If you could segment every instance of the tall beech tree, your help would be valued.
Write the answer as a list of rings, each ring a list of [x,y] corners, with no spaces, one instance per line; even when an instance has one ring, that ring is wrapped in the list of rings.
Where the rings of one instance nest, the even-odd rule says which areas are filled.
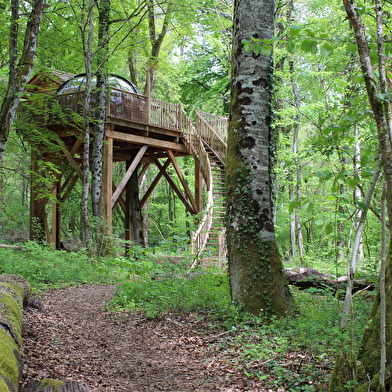
[[[25,32],[22,52],[19,54],[18,48],[19,36],[19,9],[20,5],[18,0],[11,0],[11,12],[9,48],[9,75],[7,91],[1,107],[0,116],[0,164],[3,159],[6,143],[14,121],[21,96],[30,77],[34,63],[37,45],[40,26],[44,10],[45,0],[35,0],[32,5]]]
[[[392,233],[391,229],[392,219],[392,146],[391,123],[391,106],[389,98],[390,94],[386,76],[383,28],[383,11],[381,2],[377,0],[375,7],[377,26],[377,43],[378,61],[376,65],[377,69],[373,69],[372,57],[365,26],[354,1],[350,0],[343,0],[347,15],[354,32],[361,66],[367,93],[377,129],[378,140],[385,181],[387,185],[386,200],[387,211],[389,219],[389,248],[385,262],[385,276],[383,282],[385,289],[383,294],[385,298],[381,301],[381,292],[376,297],[367,327],[364,333],[356,358],[350,358],[344,354],[338,359],[330,382],[330,392],[346,391],[348,381],[355,379],[358,385],[354,391],[381,391],[390,390],[392,383]],[[381,326],[381,303],[386,303],[386,319]],[[386,337],[385,346],[381,345],[381,329]]]
[[[271,197],[271,79],[272,75],[271,56],[268,50],[260,50],[255,44],[253,52],[247,49],[245,41],[271,39],[274,33],[274,0],[236,0],[234,6],[233,61],[231,88],[231,102],[226,169],[227,177],[227,232],[229,269],[232,299],[245,311],[255,314],[275,315],[279,317],[291,314],[293,310],[293,300],[286,281],[280,253],[275,238]]]

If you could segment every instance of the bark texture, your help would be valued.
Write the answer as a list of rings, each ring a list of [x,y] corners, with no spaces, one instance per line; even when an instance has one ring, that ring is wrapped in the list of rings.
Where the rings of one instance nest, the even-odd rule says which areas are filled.
[[[92,203],[93,215],[97,217],[100,215],[101,198],[102,194],[103,170],[103,149],[105,130],[107,108],[108,84],[108,70],[107,66],[109,42],[109,34],[110,0],[100,0],[99,5],[99,24],[98,39],[99,45],[97,59],[98,59],[97,72],[97,81],[96,85],[97,91],[95,120],[96,124],[94,128],[93,150],[92,163]],[[101,216],[105,215],[102,212]]]
[[[22,93],[30,77],[34,62],[40,25],[44,9],[45,0],[35,0],[29,18],[26,29],[22,53],[19,61],[16,65],[17,48],[18,44],[18,12],[19,4],[18,0],[11,1],[11,10],[10,45],[10,68],[8,85],[6,94],[1,107],[0,116],[0,164],[4,156],[5,146],[12,126],[14,121]]]
[[[231,90],[231,104],[227,159],[227,193],[228,217],[227,232],[229,268],[232,298],[243,310],[251,313],[282,316],[292,312],[293,301],[289,291],[283,268],[281,257],[275,240],[271,196],[271,163],[270,158],[271,144],[271,57],[244,51],[243,40],[271,38],[273,34],[274,20],[274,1],[268,0],[259,1],[251,0],[235,1],[234,11],[233,64]]]

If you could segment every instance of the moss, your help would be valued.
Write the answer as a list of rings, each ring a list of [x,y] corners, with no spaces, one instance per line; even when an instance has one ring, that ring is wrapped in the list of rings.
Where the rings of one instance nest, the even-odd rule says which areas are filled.
[[[23,288],[23,293],[22,298],[27,299],[31,294],[31,289],[30,285],[27,280],[23,277],[19,275],[9,274],[1,274],[0,277],[0,282],[9,283],[15,286],[15,287],[19,287]]]
[[[246,244],[246,251],[248,255],[246,262],[243,262],[243,253],[237,248],[238,254],[231,255],[232,261],[229,267],[233,268],[234,260],[237,260],[236,273],[231,276],[231,286],[233,298],[242,310],[253,314],[260,315],[283,317],[292,314],[294,309],[294,302],[288,287],[287,281],[284,272],[281,257],[276,242],[272,241],[265,241],[257,244],[253,242]]]
[[[340,355],[336,361],[335,364],[333,373],[332,373],[329,385],[329,392],[337,392],[354,391],[354,387],[356,384],[355,380],[357,372],[357,364],[353,361],[348,358],[346,352],[345,354]]]
[[[62,386],[66,385],[65,384],[63,381],[52,379],[43,379],[38,389],[38,392],[40,391],[40,388],[51,387],[53,387],[53,392],[60,392]]]
[[[5,378],[9,380],[14,387],[15,385],[15,390],[18,390],[19,372],[19,365],[18,361],[19,353],[19,349],[17,345],[6,331],[0,328],[0,374]],[[4,389],[0,389],[2,391]]]
[[[18,304],[12,297],[0,293],[0,323],[6,326],[11,334],[13,338],[17,343],[20,347],[22,344],[22,338],[21,333],[23,316],[21,307]]]
[[[0,391],[5,392],[7,392],[11,391],[10,387],[9,386],[6,381],[5,381],[1,375],[0,376]]]

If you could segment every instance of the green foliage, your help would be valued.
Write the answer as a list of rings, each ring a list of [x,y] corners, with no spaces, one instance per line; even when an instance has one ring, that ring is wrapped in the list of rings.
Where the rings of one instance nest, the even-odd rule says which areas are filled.
[[[127,268],[128,280],[123,282],[119,287],[113,302],[113,307],[134,311],[144,312],[148,318],[162,317],[164,314],[200,311],[207,312],[216,318],[223,319],[229,319],[235,317],[235,311],[231,304],[227,275],[214,269],[208,270],[195,270],[189,273],[184,272],[184,267],[180,264],[176,265],[171,262],[161,262],[145,261],[129,261]]]
[[[294,392],[327,390],[329,373],[337,353],[354,349],[359,342],[361,333],[371,305],[371,301],[360,299],[356,301],[357,309],[356,313],[357,321],[355,329],[355,340],[352,347],[342,347],[342,343],[346,337],[339,329],[339,324],[341,305],[339,301],[325,293],[323,295],[304,292],[293,292],[300,311],[293,319],[269,319],[267,323],[263,318],[252,317],[239,324],[235,327],[235,337],[231,339],[230,349],[236,356],[237,365],[248,377],[250,382],[254,380],[263,380],[263,386],[272,390],[277,390],[283,387],[288,391]]]
[[[53,251],[34,242],[29,242],[25,246],[23,251],[19,251],[0,248],[0,273],[9,273],[23,276],[31,285],[34,292],[51,288],[72,285],[112,282],[113,272],[102,268],[103,260],[91,260],[83,251],[77,252]]]

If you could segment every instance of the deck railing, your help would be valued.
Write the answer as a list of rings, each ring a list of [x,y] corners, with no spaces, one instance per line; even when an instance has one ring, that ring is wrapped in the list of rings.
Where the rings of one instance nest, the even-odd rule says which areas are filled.
[[[108,99],[107,108],[107,115],[113,118],[144,124],[152,125],[157,127],[181,131],[182,129],[182,109],[180,104],[175,104],[169,103],[156,99],[148,99],[145,95],[136,94],[115,89],[111,89],[110,95]],[[61,108],[79,114],[83,113],[84,91],[59,95],[57,101]],[[92,93],[91,101],[93,108],[96,101],[96,94]]]

